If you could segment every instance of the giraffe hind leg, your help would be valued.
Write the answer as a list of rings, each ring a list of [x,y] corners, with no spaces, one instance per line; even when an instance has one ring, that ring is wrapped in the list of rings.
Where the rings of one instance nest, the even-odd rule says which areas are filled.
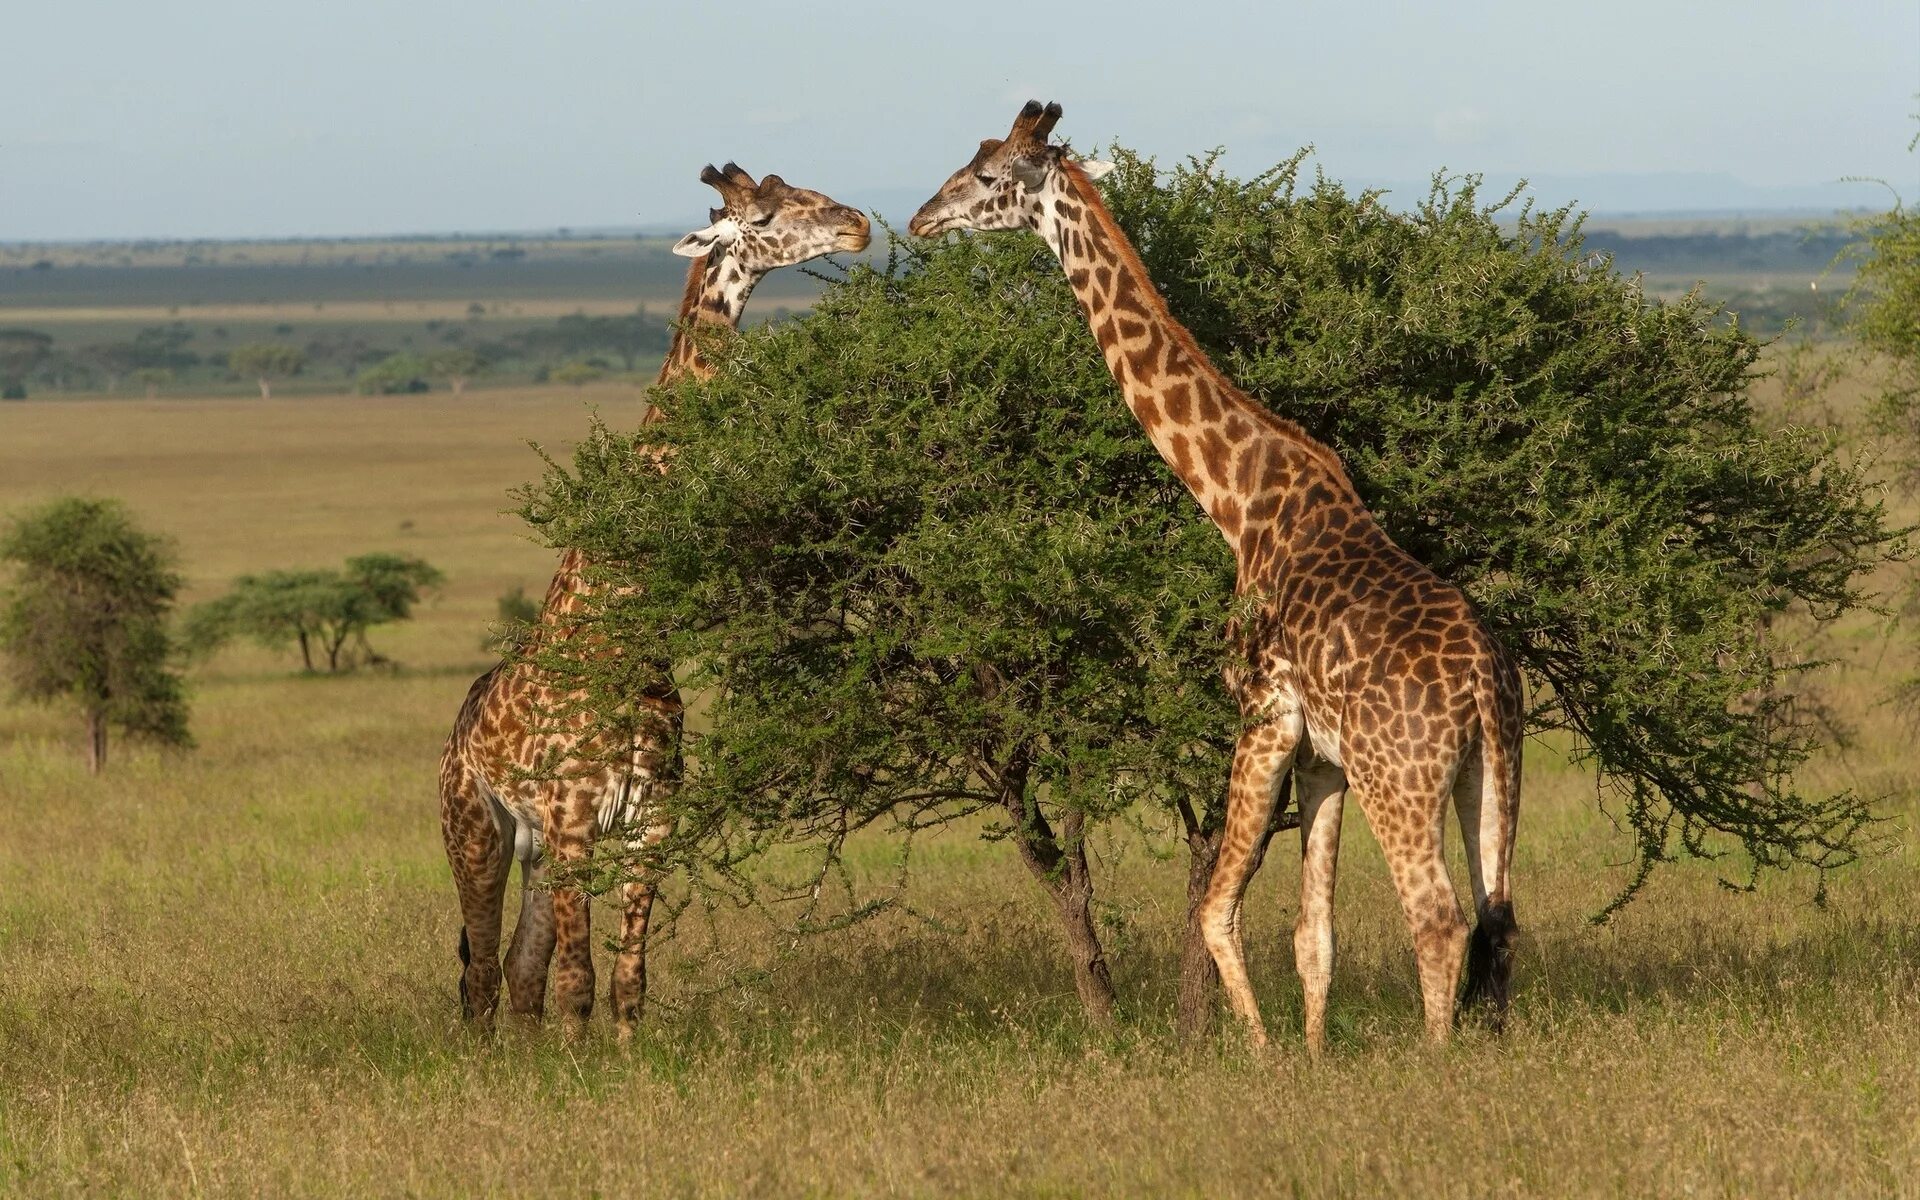
[[[463,1018],[483,1028],[491,1027],[501,981],[499,954],[501,907],[511,861],[488,800],[464,766],[455,762],[443,766],[441,788],[443,837],[462,912],[462,926],[458,947],[462,967],[459,982]]]
[[[1446,1043],[1451,1033],[1458,985],[1467,947],[1468,929],[1445,865],[1443,846],[1445,800],[1443,788],[1419,786],[1392,798],[1404,824],[1396,836],[1380,837],[1414,945],[1427,1032],[1431,1042]],[[1383,830],[1383,822],[1371,819],[1377,833]],[[1364,805],[1368,791],[1360,791]]]

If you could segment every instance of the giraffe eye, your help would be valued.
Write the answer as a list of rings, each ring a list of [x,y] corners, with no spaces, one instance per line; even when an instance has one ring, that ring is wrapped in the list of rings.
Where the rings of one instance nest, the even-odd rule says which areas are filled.
[[[755,219],[750,223],[756,227],[765,227],[771,224],[775,214],[770,212],[762,216]]]
[[[985,173],[976,173],[975,178],[982,184],[990,187],[997,183],[994,177]]]

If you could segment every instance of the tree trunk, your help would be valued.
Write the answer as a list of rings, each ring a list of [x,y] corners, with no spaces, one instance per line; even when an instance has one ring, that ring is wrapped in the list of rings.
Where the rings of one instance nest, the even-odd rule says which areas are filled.
[[[302,629],[298,633],[298,640],[305,670],[310,673],[314,670],[308,630]]]
[[[101,773],[105,765],[107,749],[107,723],[104,711],[99,709],[90,709],[87,714],[87,766],[89,774],[96,775]]]
[[[262,398],[267,400],[271,400],[271,392],[270,381],[265,377],[260,377],[257,382],[259,386]]]
[[[1115,998],[1110,971],[1094,924],[1092,910],[1093,887],[1084,841],[1085,814],[1071,809],[1063,818],[1064,845],[1028,793],[1029,755],[1022,747],[999,774],[999,801],[1014,823],[1012,838],[1026,866],[1056,906],[1073,966],[1076,990],[1084,1012],[1093,1023],[1104,1028],[1113,1025]]]
[[[1190,852],[1187,888],[1187,913],[1181,953],[1177,1009],[1177,1033],[1183,1044],[1193,1045],[1211,1034],[1219,996],[1218,969],[1205,942],[1200,911],[1217,863],[1224,826],[1224,804],[1218,801],[1207,804],[1198,817],[1184,797],[1177,804]],[[1280,783],[1280,797],[1274,817],[1253,852],[1253,869],[1257,871],[1277,830],[1298,827],[1298,816],[1291,806],[1291,772]]]

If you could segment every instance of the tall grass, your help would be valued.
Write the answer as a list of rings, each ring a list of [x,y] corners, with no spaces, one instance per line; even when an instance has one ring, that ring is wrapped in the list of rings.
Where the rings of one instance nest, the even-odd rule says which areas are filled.
[[[575,395],[486,400],[340,399],[305,404],[31,405],[0,409],[0,509],[86,482],[179,535],[197,588],[251,567],[320,562],[391,544],[449,569],[448,594],[384,647],[408,665],[398,677],[300,678],[287,658],[238,651],[196,672],[196,754],[124,751],[100,780],[85,777],[71,720],[50,711],[0,707],[0,1194],[245,1194],[1104,1195],[1108,1194],[1911,1195],[1920,1192],[1920,880],[1906,799],[1887,804],[1889,852],[1837,876],[1822,909],[1806,876],[1775,879],[1756,895],[1726,891],[1713,864],[1672,868],[1608,927],[1587,921],[1624,880],[1632,849],[1552,745],[1531,746],[1516,876],[1523,936],[1513,1028],[1501,1039],[1471,1028],[1444,1052],[1425,1048],[1407,938],[1365,822],[1347,822],[1329,1061],[1305,1061],[1289,953],[1295,856],[1277,848],[1251,901],[1255,980],[1280,1047],[1256,1059],[1230,1035],[1189,1052],[1170,1033],[1184,871],[1170,838],[1118,834],[1096,847],[1124,1022],[1112,1036],[1083,1027],[1045,901],[1006,852],[955,828],[917,848],[916,909],[810,942],[776,943],[749,913],[692,914],[659,950],[644,1037],[623,1053],[605,1028],[571,1047],[551,1028],[509,1027],[493,1041],[472,1038],[457,1023],[454,897],[438,842],[433,780],[438,744],[480,657],[475,643],[499,590],[543,580],[552,558],[497,512],[504,487],[535,470],[518,438],[561,439],[585,423]],[[1876,698],[1910,657],[1863,625],[1835,695],[1861,733],[1855,752],[1820,769],[1875,794],[1910,792],[1909,735]],[[881,848],[863,847],[856,865],[884,870]]]

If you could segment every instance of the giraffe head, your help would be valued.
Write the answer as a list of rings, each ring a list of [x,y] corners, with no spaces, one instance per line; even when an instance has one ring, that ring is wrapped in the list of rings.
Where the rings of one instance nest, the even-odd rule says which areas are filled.
[[[930,237],[956,229],[973,230],[1037,229],[1042,216],[1041,200],[1067,153],[1065,147],[1048,144],[1048,136],[1062,114],[1061,105],[1030,100],[1016,117],[1007,138],[983,140],[971,160],[948,179],[938,192],[920,208],[908,226],[915,236]],[[1080,164],[1090,177],[1097,179],[1112,167],[1089,160]]]
[[[815,191],[790,186],[778,176],[770,174],[757,182],[736,164],[730,162],[722,169],[707,165],[699,178],[717,190],[724,204],[710,211],[711,225],[684,236],[673,248],[673,253],[691,258],[715,252],[727,255],[748,273],[762,274],[782,266],[790,266],[837,251],[857,252],[865,249],[870,242],[870,223],[863,214]]]

